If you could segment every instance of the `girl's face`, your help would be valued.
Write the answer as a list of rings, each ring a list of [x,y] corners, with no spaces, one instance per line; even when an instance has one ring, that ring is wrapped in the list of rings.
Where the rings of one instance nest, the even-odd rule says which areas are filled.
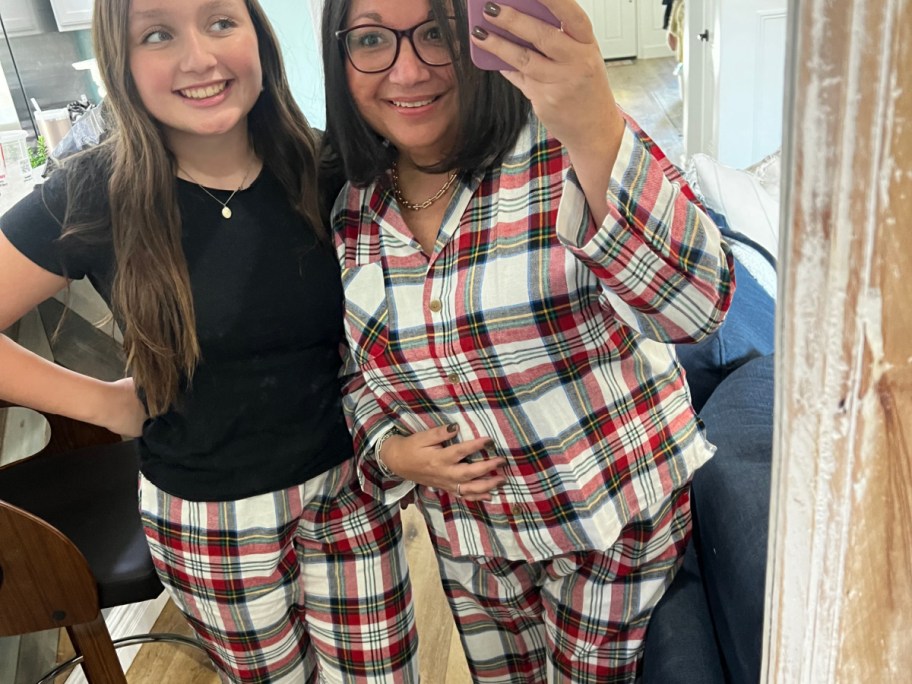
[[[257,35],[243,0],[131,0],[129,23],[130,69],[143,103],[153,117],[162,125],[169,142],[200,136],[216,136],[241,132],[246,136],[246,117],[262,91],[262,72],[259,58]]]
[[[350,60],[346,59],[347,79],[353,99],[360,113],[375,132],[386,138],[404,155],[417,163],[426,165],[438,162],[455,143],[458,127],[458,98],[454,66],[428,66],[417,57],[412,42],[402,37],[398,57],[392,67],[379,73],[363,73],[355,69]],[[407,30],[431,18],[429,3],[425,0],[353,0],[345,28],[375,24],[398,30]],[[377,43],[377,33],[366,32],[359,44],[368,50]],[[429,42],[436,34],[415,32],[412,40]]]

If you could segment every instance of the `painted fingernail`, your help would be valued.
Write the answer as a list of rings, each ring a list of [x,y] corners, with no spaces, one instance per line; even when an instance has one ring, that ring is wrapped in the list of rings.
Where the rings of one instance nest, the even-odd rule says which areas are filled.
[[[496,445],[495,444],[491,439],[484,444],[485,449],[494,449]]]
[[[486,2],[484,6],[484,13],[490,16],[495,17],[499,16],[501,11],[501,7],[497,4],[493,2]]]
[[[489,36],[488,32],[484,29],[478,26],[473,28],[472,33],[473,36],[480,40],[484,40]]]
[[[455,433],[459,428],[458,424],[454,423],[452,423],[447,426],[447,431],[451,433]]]

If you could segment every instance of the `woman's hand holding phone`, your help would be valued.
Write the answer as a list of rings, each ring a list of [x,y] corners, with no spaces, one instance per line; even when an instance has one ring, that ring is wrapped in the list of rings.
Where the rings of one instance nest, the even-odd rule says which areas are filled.
[[[498,3],[479,0],[468,0],[470,28],[473,56],[482,51],[510,66],[510,70],[502,70],[502,75],[521,90],[531,102],[539,118],[565,146],[592,145],[611,119],[622,123],[622,118],[616,109],[605,66],[590,19],[575,0],[504,0]],[[543,9],[556,18],[550,23],[518,9],[523,4],[528,9],[533,2],[541,8],[535,11],[540,15]],[[484,26],[472,21],[481,13],[485,20]],[[478,57],[482,62],[490,59]]]
[[[606,196],[610,172],[616,158],[625,126],[623,117],[617,108],[599,46],[589,17],[575,0],[536,0],[560,22],[558,27],[523,12],[505,3],[484,2],[482,8],[487,22],[499,30],[494,32],[470,23],[471,42],[476,50],[482,49],[514,68],[500,72],[530,100],[537,116],[545,126],[567,149],[597,221],[607,213]],[[521,43],[504,38],[505,33],[515,36]],[[471,6],[481,0],[468,0]]]
[[[490,33],[494,33],[523,46],[534,49],[534,45],[517,37],[492,22],[488,21],[489,16],[485,11],[486,6],[492,4],[487,0],[468,0],[467,8],[470,31],[477,26]],[[562,23],[538,0],[500,0],[499,5],[510,7],[560,29]],[[516,68],[473,42],[470,46],[471,59],[477,67],[484,70],[499,71],[512,71]]]

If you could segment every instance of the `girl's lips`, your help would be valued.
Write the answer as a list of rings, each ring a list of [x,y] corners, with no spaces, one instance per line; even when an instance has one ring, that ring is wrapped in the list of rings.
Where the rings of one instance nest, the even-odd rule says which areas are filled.
[[[224,100],[230,91],[233,81],[228,80],[204,86],[185,88],[177,90],[176,93],[186,102],[195,106],[212,106],[218,104]]]

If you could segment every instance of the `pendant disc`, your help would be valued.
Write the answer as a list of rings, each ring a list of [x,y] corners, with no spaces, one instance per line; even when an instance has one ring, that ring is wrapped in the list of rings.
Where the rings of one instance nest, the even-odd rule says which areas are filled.
[[[222,216],[226,219],[230,219],[232,216],[232,212],[228,206],[223,206],[222,211],[221,210]]]

